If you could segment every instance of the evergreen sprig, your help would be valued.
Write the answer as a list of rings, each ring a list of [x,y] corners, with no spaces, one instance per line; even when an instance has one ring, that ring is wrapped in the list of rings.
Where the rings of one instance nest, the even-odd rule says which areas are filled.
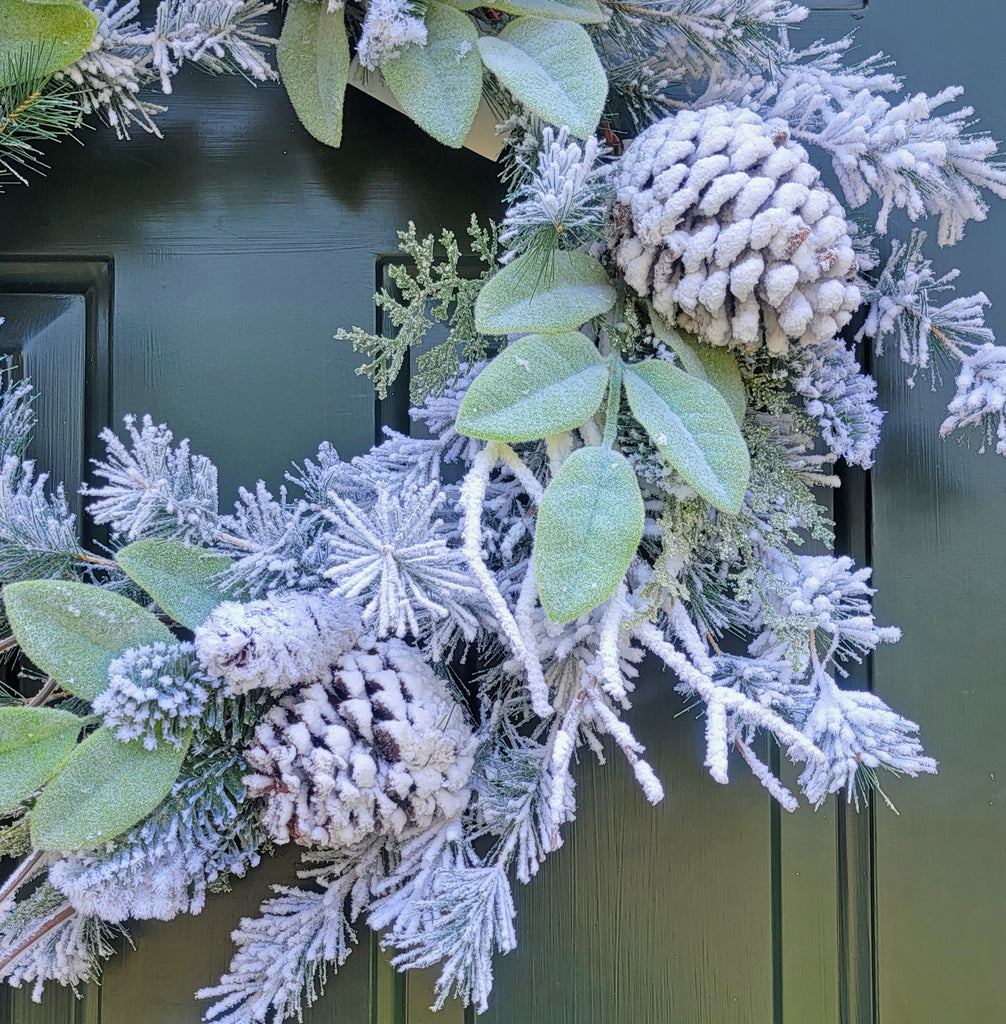
[[[464,273],[461,248],[454,233],[448,230],[420,239],[412,222],[406,231],[399,232],[399,248],[408,260],[390,265],[387,271],[397,294],[383,288],[374,298],[393,333],[376,335],[357,327],[336,332],[335,339],[351,341],[355,350],[369,359],[356,372],[371,377],[379,398],[387,397],[388,390],[398,377],[412,348],[421,346],[437,322],[448,326],[448,338],[420,356],[409,389],[417,405],[429,393],[439,394],[459,376],[461,362],[470,363],[483,359],[487,351],[487,338],[476,330],[473,315],[474,300],[486,278],[496,265],[499,245],[498,230],[493,223],[482,229],[474,215],[468,229],[472,252],[483,268],[473,277]],[[439,258],[437,242],[445,255]]]

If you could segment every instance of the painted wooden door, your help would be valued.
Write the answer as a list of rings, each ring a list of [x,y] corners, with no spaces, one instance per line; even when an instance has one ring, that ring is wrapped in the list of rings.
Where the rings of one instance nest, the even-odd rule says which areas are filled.
[[[580,767],[578,819],[564,847],[519,897],[519,950],[502,961],[487,1024],[988,1024],[1006,1019],[996,973],[1006,942],[1006,897],[999,866],[1006,849],[998,756],[1005,710],[997,663],[996,601],[1006,566],[1001,530],[1006,464],[945,446],[936,437],[943,395],[908,389],[892,358],[875,366],[889,414],[877,468],[869,477],[850,475],[836,510],[843,547],[876,566],[880,615],[905,628],[906,641],[866,670],[877,691],[924,725],[924,737],[944,766],[938,779],[890,784],[901,817],[879,808],[856,814],[836,805],[784,816],[739,769],[729,789],[714,785],[701,771],[701,726],[682,711],[670,678],[654,672],[643,679],[632,722],[670,791],[661,807],[650,809],[617,759],[607,768]],[[425,233],[443,224],[463,231],[469,211],[495,212],[502,198],[493,167],[473,154],[443,150],[395,114],[359,94],[349,96],[345,147],[332,152],[306,139],[280,89],[186,75],[172,98],[163,141],[138,138],[125,145],[101,132],[54,152],[50,176],[0,198],[0,348],[16,354],[43,389],[38,458],[70,483],[81,478],[101,426],[147,410],[220,464],[223,499],[260,476],[277,487],[287,466],[330,438],[347,457],[372,444],[382,420],[401,424],[403,397],[378,405],[347,346],[330,340],[337,326],[375,323],[371,293],[409,218]],[[290,877],[295,859],[283,855],[196,917],[134,927],[135,949],[123,951],[79,1003],[56,989],[39,1009],[18,992],[0,996],[2,1024],[196,1024],[201,1015],[191,993],[218,977],[230,955],[229,931],[261,899],[269,882]],[[859,22],[861,52],[892,51],[917,89],[963,79],[988,128],[1006,137],[999,0],[870,0],[820,0],[803,37],[834,36]],[[460,1024],[467,1016],[457,1005],[429,1014],[430,978],[395,976],[366,935],[308,1019],[310,1024]],[[1006,287],[997,258],[1006,237],[1006,211],[995,211],[950,258],[962,265],[968,285],[995,295]]]

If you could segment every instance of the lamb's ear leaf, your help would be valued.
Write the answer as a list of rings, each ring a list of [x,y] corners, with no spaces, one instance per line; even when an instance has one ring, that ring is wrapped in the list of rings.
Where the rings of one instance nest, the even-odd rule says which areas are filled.
[[[213,554],[201,548],[188,546],[177,541],[155,539],[138,541],[119,550],[115,560],[131,579],[146,591],[166,613],[183,626],[194,630],[203,623],[219,603],[236,598],[234,594],[226,590],[219,581],[219,576],[231,565],[231,559]]]
[[[2,707],[0,711],[0,813],[7,811],[44,785],[58,771],[75,745],[84,721],[75,715],[58,709],[29,707]]]
[[[99,728],[73,750],[59,774],[46,786],[35,805],[31,818],[31,836],[34,848],[41,850],[73,850],[100,846],[120,835],[154,810],[168,794],[177,776],[189,744],[189,739],[179,749],[163,741],[153,750],[146,750],[139,740],[123,744],[108,728]]]
[[[572,452],[544,492],[537,519],[534,549],[536,580],[542,604],[550,619],[557,623],[568,622],[606,600],[620,584],[641,541],[644,523],[644,505],[635,473],[624,456],[606,447],[585,447]]]
[[[743,423],[746,407],[746,393],[736,357],[730,349],[724,346],[713,346],[699,340],[695,335],[667,324],[651,307],[650,319],[656,338],[676,353],[685,371],[706,381],[716,387],[726,401],[739,425]]]
[[[606,20],[606,16],[600,5],[593,0],[503,0],[492,5],[494,9],[508,13],[576,22],[582,24],[597,24]]]
[[[751,472],[749,452],[734,416],[720,392],[707,382],[663,361],[648,360],[624,367],[624,385],[632,412],[665,457],[703,498],[719,509],[734,514],[739,511]]]
[[[597,411],[603,399],[609,371],[596,348],[581,332],[567,332],[561,334],[527,335],[510,344],[492,360],[471,384],[459,408],[456,427],[459,433],[478,438],[511,442],[530,441],[579,427]]]
[[[283,27],[277,48],[277,60],[282,80],[300,121],[313,137],[327,145],[337,148],[341,143],[345,91],[349,75],[350,57],[343,7],[331,12],[327,3],[308,0],[289,0]]]
[[[483,63],[516,98],[545,120],[557,125],[564,125],[577,137],[586,138],[596,130],[603,110],[608,88],[606,75],[589,36],[582,26],[571,22],[538,17],[518,17],[507,25],[498,36],[481,36],[478,41]]]
[[[174,638],[170,630],[153,615],[126,598],[95,586],[70,581],[43,580],[8,584],[3,591],[5,607],[14,634],[21,648],[32,662],[72,693],[86,700],[92,700],[107,687],[109,664],[127,648],[156,642],[173,643]]]
[[[558,333],[576,330],[593,317],[604,313],[614,305],[616,294],[601,263],[589,256],[581,253],[558,251],[544,262],[534,253],[525,253],[504,266],[482,287],[475,304],[476,328],[483,333],[500,335],[529,332]]]
[[[381,70],[390,89],[406,114],[437,141],[454,148],[462,145],[473,123],[482,95],[482,70],[478,50],[478,35],[471,19],[460,11],[443,3],[431,2],[427,5],[425,19],[428,35],[426,44],[408,43],[398,56],[382,63]]]
[[[0,0],[0,88],[27,80],[27,76],[43,78],[78,60],[88,50],[99,22],[96,13],[77,0]]]

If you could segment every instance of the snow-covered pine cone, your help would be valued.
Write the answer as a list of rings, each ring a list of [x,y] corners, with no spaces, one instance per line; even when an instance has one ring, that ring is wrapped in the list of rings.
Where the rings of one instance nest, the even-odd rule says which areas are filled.
[[[791,339],[805,345],[829,340],[846,324],[862,300],[854,281],[858,267],[844,210],[831,191],[819,183],[820,176],[802,146],[792,141],[783,120],[764,120],[752,111],[717,106],[681,112],[651,125],[629,145],[615,172],[616,197],[612,233],[612,253],[628,284],[672,324],[677,324],[711,343],[753,350],[765,343],[772,354],[786,354]]]
[[[412,647],[397,639],[379,641],[367,636],[322,671],[281,698],[266,715],[244,757],[256,773],[245,779],[249,795],[266,798],[262,824],[277,842],[342,849],[379,835],[394,837],[460,816],[470,799],[469,780],[473,764],[472,734],[463,712],[440,679]]]
[[[212,677],[223,677],[227,694],[236,695],[258,689],[285,690],[307,679],[315,678],[338,656],[353,646],[362,631],[360,612],[346,601],[319,593],[280,592],[263,599],[245,603],[224,602],[217,606],[204,624],[195,632],[195,650],[203,669]]]

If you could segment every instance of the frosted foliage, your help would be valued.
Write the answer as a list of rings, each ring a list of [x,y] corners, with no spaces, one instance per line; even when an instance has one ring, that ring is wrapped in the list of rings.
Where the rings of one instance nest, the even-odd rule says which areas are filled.
[[[159,136],[154,117],[165,109],[138,96],[143,88],[156,82],[164,94],[172,93],[171,79],[187,61],[211,72],[235,71],[254,81],[265,81],[277,77],[265,54],[272,40],[261,34],[264,17],[273,6],[260,0],[163,0],[157,7],[153,28],[144,28],[138,20],[139,0],[129,0],[121,5],[117,0],[89,0],[87,5],[98,14],[98,26],[90,48],[79,60],[58,72],[55,78],[73,86],[84,113],[100,113],[122,138],[127,136],[134,125]]]
[[[562,128],[557,133],[549,126],[542,131],[536,162],[523,164],[524,176],[517,187],[502,224],[500,241],[508,245],[513,253],[528,247],[529,239],[544,229],[554,239],[558,231],[563,245],[571,247],[600,235],[609,201],[611,165],[598,162],[605,151],[594,135],[582,143],[571,139],[568,129]]]
[[[794,391],[803,398],[807,413],[819,423],[822,438],[832,456],[868,470],[873,464],[873,452],[880,440],[880,429],[884,414],[876,407],[877,387],[873,378],[860,372],[860,366],[842,339],[838,338],[801,350],[791,365]]]
[[[188,758],[180,776],[173,785],[170,797],[148,818],[101,849],[65,855],[49,868],[49,880],[80,911],[114,923],[128,918],[169,920],[181,913],[198,913],[203,909],[209,885],[228,875],[240,876],[259,863],[259,850],[264,838],[254,804],[244,804],[244,788],[236,781],[246,766],[239,754],[229,751],[205,751],[197,748]]]
[[[858,337],[872,338],[877,352],[881,355],[888,341],[896,342],[901,360],[909,365],[922,369],[930,368],[933,342],[973,348],[994,341],[994,334],[985,324],[985,310],[991,303],[984,293],[952,298],[940,306],[935,297],[953,291],[959,271],[953,270],[938,278],[923,250],[926,234],[914,230],[907,240],[893,240],[889,258],[879,274],[876,282],[866,294],[867,317]]]
[[[1006,420],[1003,415],[1006,404],[1006,348],[987,343],[965,356],[956,379],[956,392],[948,407],[948,415],[941,426],[940,433],[944,436],[955,430],[982,426],[988,438],[995,437],[996,453],[1006,456]]]
[[[968,133],[974,111],[969,106],[945,115],[935,115],[937,109],[958,99],[964,89],[950,86],[931,97],[921,92],[893,106],[883,97],[863,91],[850,98],[842,110],[835,111],[821,129],[807,137],[831,153],[833,166],[851,206],[862,206],[874,192],[882,199],[876,223],[877,230],[885,234],[891,210],[904,209],[912,221],[931,215],[939,215],[938,242],[943,246],[956,244],[962,238],[967,220],[984,221],[988,210],[979,189],[986,188],[1001,198],[1006,197],[1006,171],[995,157],[998,145],[988,136]]]
[[[924,754],[917,736],[918,725],[896,714],[876,695],[865,691],[841,690],[829,676],[821,675],[819,679],[819,696],[804,725],[804,732],[825,757],[823,761],[809,763],[799,778],[799,784],[809,799],[818,806],[830,794],[845,790],[850,800],[859,800],[855,785],[876,785],[876,777],[863,780],[863,773],[880,768],[916,776],[921,773],[936,773],[937,762]]]
[[[480,1013],[486,1011],[493,982],[493,954],[508,952],[516,947],[515,908],[505,868],[497,864],[484,867],[457,867],[436,873],[422,903],[422,913],[401,918],[388,934],[387,943],[405,950],[391,961],[400,968],[421,969],[443,964],[436,986],[434,1009],[439,1009],[452,994],[460,997],[466,1005],[475,1005]]]
[[[695,111],[686,110],[656,123],[638,136],[627,149],[617,168],[612,253],[630,288],[651,299],[656,311],[710,343],[754,350],[764,344],[773,355],[785,354],[791,340],[807,345],[828,341],[848,322],[862,300],[855,282],[858,266],[844,211],[798,144],[791,140],[787,125],[779,120],[765,121],[751,111],[715,106]]]
[[[857,659],[884,643],[896,642],[902,634],[896,627],[878,627],[874,620],[870,600],[875,591],[869,585],[870,569],[856,569],[851,558],[828,556],[798,556],[794,558],[782,552],[773,552],[768,559],[776,575],[776,588],[768,597],[776,612],[805,633],[819,631],[827,636],[830,649],[818,651],[822,658],[830,654]]]
[[[347,652],[285,696],[266,714],[245,757],[254,772],[246,780],[251,795],[266,799],[263,822],[276,842],[345,849],[376,835],[394,837],[459,817],[470,799],[469,780],[473,762],[472,737],[463,712],[437,676],[414,649],[398,640],[361,639],[359,646]]]
[[[41,939],[4,967],[1,979],[14,988],[30,984],[33,1002],[41,1002],[45,982],[53,981],[76,989],[99,975],[99,961],[112,955],[115,950],[110,941],[112,929],[101,920],[72,913],[61,895],[51,898],[52,888],[44,885],[33,897],[39,911],[36,921],[41,925],[57,919],[58,915],[68,913],[67,917],[42,935]],[[29,898],[27,909],[33,909]]]
[[[479,624],[474,611],[482,605],[481,595],[456,544],[450,545],[455,529],[440,516],[447,503],[447,493],[436,483],[420,486],[401,485],[393,488],[375,481],[375,495],[368,508],[331,493],[325,515],[331,526],[323,542],[328,568],[323,575],[335,584],[332,596],[363,604],[363,621],[379,636],[423,636],[431,623],[450,619],[472,640]]]
[[[109,665],[109,686],[94,700],[93,709],[123,743],[140,739],[146,749],[153,750],[161,741],[180,748],[186,740],[189,729],[200,720],[216,684],[200,670],[193,656],[194,649],[191,643],[169,644],[159,642],[127,650]]]
[[[355,643],[361,628],[359,613],[346,602],[317,593],[279,592],[265,599],[244,603],[223,601],[195,632],[195,652],[207,674],[224,679],[226,692],[233,695],[260,689],[278,691],[289,689],[304,680],[318,678],[331,662]]]
[[[427,40],[427,28],[421,16],[417,16],[417,10],[409,0],[367,0],[365,16],[357,49],[357,55],[361,65],[372,70],[378,69],[382,63],[398,56],[403,48],[409,44],[425,45]]]
[[[217,523],[218,495],[217,469],[205,456],[191,454],[188,438],[173,446],[174,434],[164,425],[155,425],[147,414],[138,430],[134,416],[127,416],[124,421],[131,443],[129,448],[108,428],[101,433],[107,449],[107,461],[96,461],[94,472],[108,482],[100,487],[84,486],[81,493],[94,499],[87,508],[96,523],[111,525],[113,531],[131,541],[142,537],[170,537],[196,543],[212,541]]]

